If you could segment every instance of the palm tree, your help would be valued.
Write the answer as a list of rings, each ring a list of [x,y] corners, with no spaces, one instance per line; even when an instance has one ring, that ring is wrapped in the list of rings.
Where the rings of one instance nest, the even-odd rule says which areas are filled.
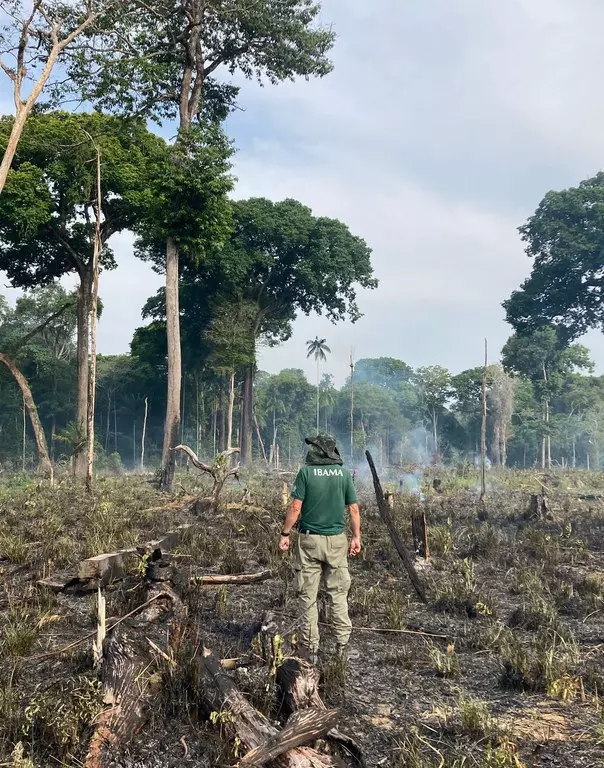
[[[314,340],[310,340],[306,342],[307,348],[307,359],[314,355],[317,365],[317,393],[316,416],[317,435],[320,431],[320,361],[327,361],[326,353],[332,353],[326,343],[326,339],[319,339],[317,335]]]

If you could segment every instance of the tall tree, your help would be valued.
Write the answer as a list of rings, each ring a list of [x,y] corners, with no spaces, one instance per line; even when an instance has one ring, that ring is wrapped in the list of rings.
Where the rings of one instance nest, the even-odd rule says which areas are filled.
[[[273,83],[301,76],[323,76],[332,70],[327,54],[334,43],[333,33],[316,25],[320,4],[307,0],[157,0],[151,12],[146,0],[130,0],[140,11],[136,20],[117,11],[108,20],[104,32],[117,41],[108,57],[104,47],[93,45],[83,48],[69,72],[86,100],[107,109],[158,119],[176,119],[178,126],[174,163],[179,163],[180,145],[200,140],[193,129],[195,123],[223,118],[233,105],[238,89],[224,79],[238,71],[248,78],[267,79]],[[180,252],[183,248],[177,227],[167,230],[165,251],[166,299],[166,323],[168,346],[168,389],[162,478],[164,487],[171,488],[174,472],[174,448],[179,435],[181,370],[178,281]]]
[[[532,333],[514,334],[506,343],[502,351],[502,360],[505,369],[519,374],[532,382],[537,398],[542,404],[542,467],[551,466],[550,402],[554,394],[558,392],[563,383],[565,377],[577,369],[592,369],[588,351],[584,346],[578,344],[566,345],[556,329],[550,325],[536,328]]]
[[[320,361],[327,361],[326,353],[331,353],[331,349],[327,346],[326,339],[320,339],[317,335],[314,339],[306,342],[307,350],[307,358],[313,356],[316,362],[317,368],[316,408],[316,424],[317,436],[320,432]]]
[[[199,340],[211,319],[210,309],[217,299],[237,305],[243,302],[256,308],[250,330],[253,339],[272,345],[291,336],[291,324],[299,312],[325,314],[334,322],[349,317],[353,322],[361,316],[356,301],[357,285],[373,289],[378,283],[372,276],[371,251],[363,240],[355,236],[338,220],[314,217],[310,209],[293,199],[275,203],[265,199],[251,199],[233,203],[234,230],[226,246],[197,265],[184,267],[181,291],[183,326],[183,353],[197,356],[197,365],[209,351]],[[251,446],[253,419],[253,380],[256,359],[243,370],[243,398],[240,429],[242,462],[248,466],[251,461]],[[160,322],[165,318],[165,304],[162,292],[147,303],[147,315]]]
[[[46,86],[61,55],[86,30],[99,20],[101,15],[120,4],[115,0],[88,0],[72,2],[48,2],[40,0],[24,3],[19,0],[9,0],[0,4],[0,11],[10,20],[0,31],[0,69],[11,81],[15,108],[15,116],[7,142],[3,149],[3,156],[0,165],[0,195],[4,188],[13,159],[27,120]]]
[[[439,449],[438,426],[439,419],[443,413],[447,402],[452,395],[451,384],[451,375],[448,370],[441,366],[435,365],[420,368],[416,371],[415,376],[420,392],[425,412],[431,423],[434,447],[436,453]]]
[[[96,114],[69,114],[61,112],[33,116],[27,123],[0,201],[0,269],[6,271],[13,285],[25,288],[47,284],[68,273],[75,272],[79,279],[77,352],[78,374],[76,421],[85,440],[88,396],[88,355],[89,317],[92,304],[96,185],[96,144],[101,154],[103,169],[103,187],[100,266],[105,269],[115,268],[115,260],[106,243],[115,232],[135,226],[143,213],[155,202],[152,180],[159,177],[166,184],[165,142],[149,133],[141,121],[128,121]],[[0,120],[0,146],[7,146],[14,121],[11,117]],[[74,464],[77,475],[84,478],[86,470],[85,451],[79,450]]]
[[[554,325],[566,341],[578,338],[591,328],[604,328],[604,173],[599,173],[575,188],[549,192],[544,198],[534,214],[520,230],[528,256],[534,260],[531,275],[523,284],[504,304],[508,320],[518,332],[525,333],[544,325]]]

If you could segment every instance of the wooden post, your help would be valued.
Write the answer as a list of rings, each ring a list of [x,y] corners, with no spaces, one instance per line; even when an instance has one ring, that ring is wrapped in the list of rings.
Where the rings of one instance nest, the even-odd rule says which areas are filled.
[[[423,558],[427,560],[430,558],[428,535],[428,530],[426,521],[425,510],[417,510],[412,513],[412,531],[414,547],[415,551]]]
[[[484,366],[482,384],[482,413],[481,436],[481,487],[480,502],[483,504],[486,496],[486,437],[487,415],[486,392],[487,379],[488,351],[487,340],[485,337],[485,349]]]
[[[425,604],[427,600],[424,587],[420,580],[401,538],[397,530],[385,499],[381,485],[375,466],[373,459],[369,451],[366,451],[366,456],[373,479],[374,486],[378,508],[383,521],[388,529],[390,536],[408,574],[415,591]]]

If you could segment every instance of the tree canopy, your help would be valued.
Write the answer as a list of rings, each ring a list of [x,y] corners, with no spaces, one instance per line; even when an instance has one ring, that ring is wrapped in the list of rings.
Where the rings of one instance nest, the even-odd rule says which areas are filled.
[[[534,260],[531,275],[504,304],[508,320],[518,332],[530,331],[543,325],[554,325],[565,341],[575,340],[591,328],[604,328],[604,172],[582,182],[578,187],[548,192],[534,214],[520,230],[528,255]]]

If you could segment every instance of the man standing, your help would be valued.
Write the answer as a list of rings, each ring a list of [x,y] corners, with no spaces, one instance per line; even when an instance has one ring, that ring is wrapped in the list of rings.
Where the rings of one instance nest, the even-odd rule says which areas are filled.
[[[357,497],[350,472],[344,467],[334,439],[328,436],[319,436],[305,441],[309,447],[305,466],[299,470],[292,492],[292,501],[288,508],[280,537],[280,550],[287,551],[290,547],[290,533],[299,517],[299,534],[295,550],[295,565],[298,589],[303,609],[301,636],[303,650],[312,661],[316,660],[319,644],[317,596],[322,581],[330,600],[332,621],[335,633],[338,653],[347,657],[347,649],[352,627],[348,612],[348,594],[351,583],[347,556],[357,556],[361,550],[360,515]],[[345,532],[345,511],[347,507],[350,513],[352,532],[352,539],[349,546]]]

